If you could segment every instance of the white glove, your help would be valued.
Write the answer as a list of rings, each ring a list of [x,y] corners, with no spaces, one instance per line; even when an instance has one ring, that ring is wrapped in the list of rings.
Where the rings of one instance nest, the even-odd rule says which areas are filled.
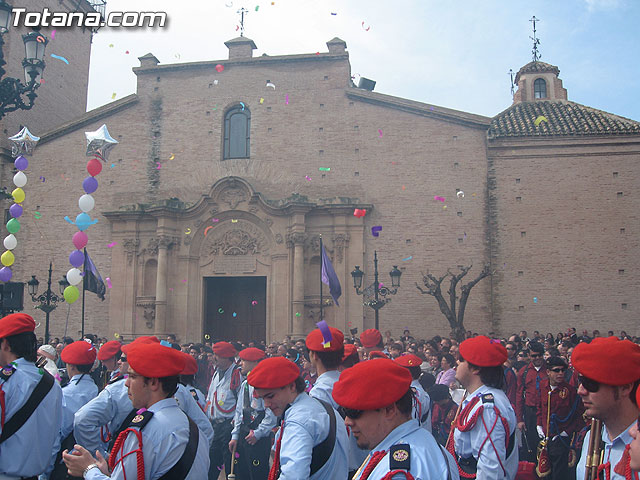
[[[541,425],[537,425],[536,429],[537,429],[538,436],[542,439],[545,438],[544,432],[542,427]]]

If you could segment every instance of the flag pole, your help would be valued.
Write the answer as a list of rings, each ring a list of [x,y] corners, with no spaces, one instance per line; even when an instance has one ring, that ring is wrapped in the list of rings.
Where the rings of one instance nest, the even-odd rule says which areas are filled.
[[[321,234],[319,235],[320,239],[320,248],[321,258],[320,267],[321,265],[320,272],[320,321],[324,320],[323,319],[323,287],[322,274],[324,258],[324,253],[322,236]]]
[[[81,332],[82,338],[84,338],[85,320],[85,293],[86,287],[85,277],[87,269],[87,252],[85,246],[84,251],[83,273],[82,286],[82,304],[81,327]]]

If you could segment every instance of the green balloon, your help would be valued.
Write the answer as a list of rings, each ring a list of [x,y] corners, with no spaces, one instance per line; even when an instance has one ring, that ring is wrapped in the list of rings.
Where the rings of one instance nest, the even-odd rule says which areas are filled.
[[[8,221],[6,225],[7,229],[11,234],[15,234],[16,233],[20,230],[21,226],[19,222],[16,218],[13,218]]]
[[[66,287],[63,293],[64,298],[67,303],[71,304],[78,300],[79,296],[79,291],[77,287],[72,285],[71,285],[67,287]]]

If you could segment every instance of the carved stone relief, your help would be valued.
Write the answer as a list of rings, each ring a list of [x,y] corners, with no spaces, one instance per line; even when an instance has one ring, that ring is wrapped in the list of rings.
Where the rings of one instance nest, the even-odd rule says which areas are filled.
[[[269,242],[261,229],[252,223],[244,220],[238,220],[238,223],[224,223],[215,228],[205,239],[201,252],[202,266],[210,264],[214,257],[221,255],[230,256],[259,255],[267,255],[269,252]]]
[[[139,239],[124,239],[123,244],[124,250],[127,256],[127,261],[129,265],[131,265],[135,254],[136,254],[140,243]]]
[[[293,232],[295,233],[290,233],[286,235],[286,244],[287,248],[292,248],[296,245],[304,245],[307,238],[307,234],[303,232]]]
[[[350,236],[347,234],[333,234],[333,241],[335,253],[336,258],[338,263],[342,263],[344,256],[344,249],[348,247]]]
[[[245,191],[240,188],[232,187],[224,190],[220,195],[220,200],[229,205],[229,208],[233,210],[241,203],[246,201],[247,197]]]

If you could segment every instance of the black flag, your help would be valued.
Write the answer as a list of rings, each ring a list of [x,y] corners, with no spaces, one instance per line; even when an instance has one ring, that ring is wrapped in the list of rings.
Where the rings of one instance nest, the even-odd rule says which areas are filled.
[[[95,265],[91,259],[86,249],[84,250],[85,256],[84,268],[83,287],[84,289],[91,292],[96,293],[101,300],[105,301],[106,286]]]

